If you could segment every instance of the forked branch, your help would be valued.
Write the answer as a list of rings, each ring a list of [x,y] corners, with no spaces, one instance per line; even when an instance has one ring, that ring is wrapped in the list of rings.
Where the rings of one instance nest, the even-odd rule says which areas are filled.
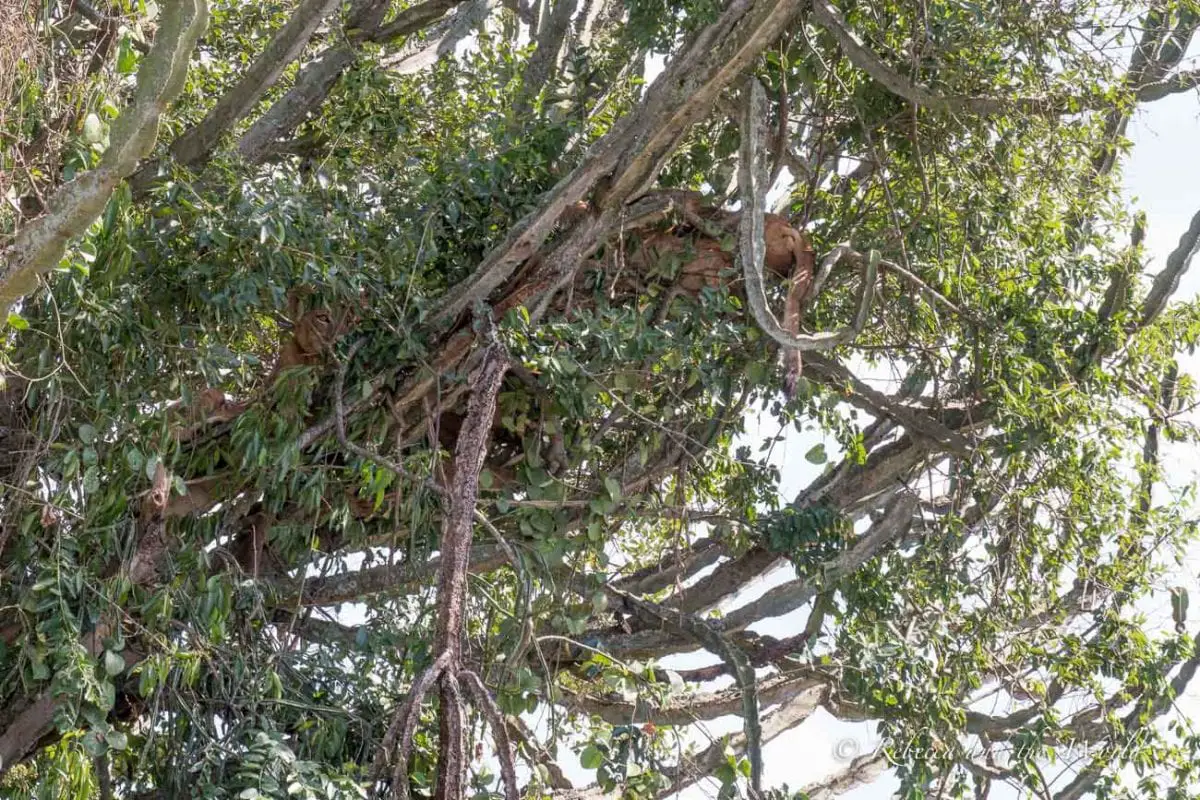
[[[391,789],[393,796],[407,800],[409,794],[407,766],[422,703],[436,682],[440,689],[439,773],[435,795],[436,800],[457,800],[465,795],[464,718],[463,684],[492,727],[503,780],[506,800],[516,800],[518,795],[512,749],[498,708],[477,675],[463,668],[461,660],[469,560],[478,493],[479,475],[489,443],[499,389],[510,362],[503,346],[493,340],[485,352],[455,449],[455,470],[443,523],[437,604],[438,614],[432,664],[418,677],[393,717],[372,770],[372,778],[377,781],[395,747]],[[342,446],[347,447],[344,423],[339,412],[338,433]],[[336,402],[340,403],[345,366],[339,373]],[[373,461],[380,458],[366,451]]]

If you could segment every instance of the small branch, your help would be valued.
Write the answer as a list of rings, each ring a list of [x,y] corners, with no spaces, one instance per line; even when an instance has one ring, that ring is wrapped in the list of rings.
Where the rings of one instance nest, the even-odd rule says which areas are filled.
[[[499,761],[505,800],[519,800],[520,794],[516,776],[513,752],[508,736],[503,714],[481,679],[474,671],[462,670],[458,675],[466,686],[468,693],[472,695],[476,706],[482,711],[492,730],[495,741],[496,754]]]
[[[1008,112],[1041,113],[1065,111],[1066,104],[1047,98],[1029,98],[1021,97],[1003,98],[952,96],[940,96],[900,75],[862,42],[837,10],[826,0],[814,0],[812,7],[815,19],[831,33],[854,66],[863,71],[889,91],[917,106],[940,111],[967,111],[984,116]]]
[[[973,454],[974,448],[970,441],[961,434],[950,429],[934,418],[906,405],[871,387],[858,378],[836,359],[813,355],[808,358],[808,366],[822,382],[836,389],[848,391],[852,404],[878,417],[890,418],[905,428],[910,434],[926,439],[951,452],[968,457]]]
[[[892,767],[885,752],[865,754],[854,759],[840,772],[831,777],[816,783],[805,786],[801,794],[809,800],[833,800],[856,788],[866,785]]]
[[[671,770],[671,785],[656,796],[660,798],[672,798],[684,789],[709,774],[725,761],[729,749],[736,753],[746,752],[747,743],[744,733],[729,736],[727,740],[717,741],[700,753],[692,757],[684,756],[676,767]],[[827,701],[830,689],[826,686],[819,686],[801,694],[764,717],[762,728],[762,744],[767,742],[792,729],[808,718]]]
[[[741,707],[746,748],[751,767],[750,786],[752,800],[762,797],[762,732],[755,672],[746,655],[718,630],[699,618],[678,611],[666,609],[608,585],[605,590],[608,594],[631,608],[692,638],[719,657],[727,664],[741,692]]]

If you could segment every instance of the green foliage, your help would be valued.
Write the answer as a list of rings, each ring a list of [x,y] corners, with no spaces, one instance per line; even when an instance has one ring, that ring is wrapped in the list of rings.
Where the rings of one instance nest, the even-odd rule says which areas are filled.
[[[1065,97],[1067,115],[915,108],[857,66],[812,15],[799,18],[752,66],[772,98],[786,97],[789,186],[777,205],[824,256],[840,241],[879,251],[922,282],[885,268],[868,328],[853,344],[827,354],[886,397],[890,410],[811,363],[789,398],[777,351],[750,320],[732,264],[699,292],[674,291],[706,243],[682,214],[639,227],[606,205],[607,178],[587,199],[610,227],[560,287],[556,249],[573,233],[565,219],[490,297],[501,337],[517,363],[501,390],[478,506],[498,533],[477,529],[465,651],[505,714],[541,721],[521,759],[545,748],[528,793],[554,796],[553,754],[576,750],[586,776],[625,798],[655,798],[673,784],[684,740],[701,740],[722,798],[746,792],[750,760],[733,744],[691,736],[725,695],[715,666],[665,671],[657,662],[697,646],[610,607],[605,582],[707,616],[754,659],[764,686],[781,676],[819,689],[828,712],[877,720],[903,796],[972,796],[983,697],[1006,696],[1019,716],[995,735],[1010,781],[1044,794],[1043,767],[1079,746],[1094,748],[1098,796],[1173,797],[1195,792],[1197,739],[1184,720],[1166,718],[1180,664],[1195,658],[1182,580],[1168,571],[1194,539],[1193,492],[1166,469],[1168,447],[1195,447],[1195,381],[1177,368],[1200,338],[1200,302],[1179,302],[1144,320],[1148,262],[1097,154],[1126,146],[1106,133],[1106,114],[1129,106],[1129,92],[1113,81],[1132,42],[1116,10],[1094,4],[852,3],[842,13],[861,41],[906,79],[947,98]],[[676,56],[725,6],[633,0],[573,29],[545,86],[525,85],[536,47],[506,7],[466,45],[414,74],[396,74],[394,62],[442,33],[355,44],[333,16],[195,172],[170,164],[168,146],[235,86],[296,4],[213,2],[209,30],[159,134],[160,182],[121,187],[38,290],[8,316],[0,363],[0,707],[0,738],[38,697],[53,698],[52,730],[24,763],[1,765],[0,793],[14,797],[95,797],[106,769],[116,793],[220,798],[361,796],[395,709],[430,662],[438,610],[429,562],[439,547],[445,502],[433,485],[447,469],[472,383],[471,320],[430,321],[486,260],[642,101],[645,52]],[[0,126],[1,234],[17,230],[34,201],[99,163],[154,26],[139,3],[109,4],[121,25],[109,45],[68,4],[48,3]],[[719,206],[736,171],[733,91],[680,136],[657,187],[696,190]],[[356,49],[321,101],[259,161],[237,153],[239,136],[278,103],[328,47]],[[837,329],[854,314],[857,272],[839,266],[802,313],[806,331]],[[347,331],[307,363],[273,369],[310,309],[346,312]],[[148,580],[130,570],[151,529],[145,502],[160,466],[169,474],[165,548]],[[823,569],[869,538],[892,499],[918,496],[918,511],[846,576]],[[438,767],[436,707],[423,709],[409,772],[414,796],[432,796]],[[498,795],[490,741],[472,716],[470,778],[478,798]],[[738,596],[783,557],[796,571],[758,603]],[[379,458],[345,447],[335,433],[335,384],[344,365],[345,439]],[[669,234],[687,245],[652,263],[638,262],[643,245]],[[966,449],[907,426],[905,413],[967,437]],[[789,643],[742,630],[786,613]],[[202,405],[215,389],[245,409],[228,419]],[[1157,599],[1179,629],[1157,627],[1143,609]],[[807,488],[793,498],[778,487],[800,475]],[[784,287],[771,277],[771,307],[783,309]],[[809,692],[788,684],[769,708]],[[1095,709],[1077,725],[1067,700]],[[1167,17],[1184,26],[1190,9],[1181,3]],[[778,787],[769,798],[807,797]]]
[[[767,550],[785,557],[792,561],[800,574],[808,573],[810,569],[834,558],[843,552],[853,532],[851,523],[840,510],[822,503],[818,503],[801,509],[786,508],[767,517],[762,524],[762,541]]]

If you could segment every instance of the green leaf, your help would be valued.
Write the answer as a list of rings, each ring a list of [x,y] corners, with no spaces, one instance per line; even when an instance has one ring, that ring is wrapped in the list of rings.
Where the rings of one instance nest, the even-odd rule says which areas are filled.
[[[111,677],[120,674],[125,668],[125,661],[120,655],[106,649],[104,657],[104,669],[106,674]]]
[[[596,745],[588,744],[580,754],[580,761],[583,768],[591,770],[598,769],[604,762],[605,758],[603,753]]]
[[[120,75],[130,75],[137,69],[138,57],[132,43],[132,39],[130,35],[126,35],[121,38],[118,48],[117,61],[117,70]]]
[[[114,729],[109,731],[104,738],[109,748],[115,751],[121,751],[125,750],[128,744],[128,739],[125,733]]]
[[[86,469],[83,479],[83,489],[85,493],[92,494],[98,490],[100,485],[98,468],[94,465]]]
[[[621,495],[621,485],[613,476],[609,475],[604,477],[604,485],[609,496],[609,498],[615,501],[620,499]]]
[[[29,328],[29,322],[15,312],[10,312],[7,316],[7,324],[11,327],[17,330],[25,330]]]
[[[824,443],[819,443],[810,449],[804,456],[808,462],[817,465],[824,464],[828,459]]]
[[[79,426],[79,436],[81,441],[85,444],[90,445],[95,441],[97,434],[95,427],[86,423]]]

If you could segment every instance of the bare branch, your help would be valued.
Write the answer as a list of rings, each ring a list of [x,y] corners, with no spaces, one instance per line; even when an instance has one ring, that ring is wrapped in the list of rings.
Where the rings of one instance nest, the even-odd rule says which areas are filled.
[[[1139,87],[1136,94],[1137,100],[1143,102],[1151,102],[1162,99],[1170,95],[1190,90],[1200,86],[1200,70],[1186,70],[1175,74],[1163,80],[1145,84]]]
[[[514,120],[524,123],[523,117],[528,114],[533,101],[551,79],[559,63],[564,42],[570,30],[570,23],[578,4],[578,0],[556,0],[555,6],[538,36],[537,45],[526,66],[523,77],[521,93],[516,102]]]
[[[454,52],[456,46],[484,21],[492,10],[492,0],[475,0],[462,6],[451,16],[439,19],[428,28],[428,40],[422,43],[411,43],[398,52],[385,58],[382,63],[390,72],[400,75],[414,74],[434,64],[439,58]]]
[[[608,585],[605,592],[635,610],[692,638],[727,664],[739,687],[743,727],[751,768],[750,780],[752,796],[756,798],[760,795],[762,778],[761,725],[755,673],[745,654],[715,628],[697,617],[661,607]]]
[[[634,702],[576,694],[570,701],[570,706],[590,715],[594,715],[613,725],[652,723],[658,725],[682,726],[730,715],[743,714],[744,695],[740,689],[733,688],[715,692],[700,692],[671,699],[662,705],[656,705],[639,700]],[[756,687],[758,705],[767,707],[791,700],[817,686],[827,684],[829,679],[803,674],[798,676],[790,674],[768,678]]]
[[[680,763],[670,771],[671,785],[656,796],[660,798],[669,798],[711,773],[725,760],[727,748],[736,753],[745,753],[747,743],[744,732],[729,736],[728,741],[718,741],[695,756],[684,756]],[[829,691],[827,687],[813,687],[764,717],[761,732],[761,742],[765,743],[790,730],[808,718],[825,702]]]

